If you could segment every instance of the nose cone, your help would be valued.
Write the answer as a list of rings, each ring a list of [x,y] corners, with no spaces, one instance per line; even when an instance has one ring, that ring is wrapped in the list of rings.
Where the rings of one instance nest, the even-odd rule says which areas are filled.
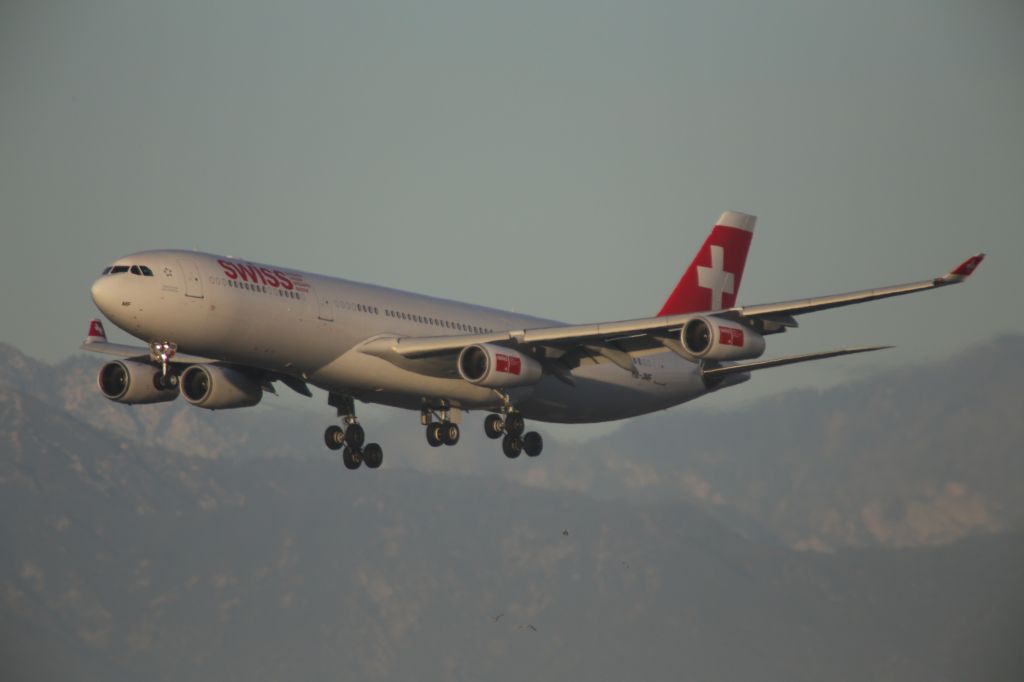
[[[102,312],[110,318],[117,304],[116,284],[113,277],[103,276],[96,280],[91,287],[91,295],[95,305]]]

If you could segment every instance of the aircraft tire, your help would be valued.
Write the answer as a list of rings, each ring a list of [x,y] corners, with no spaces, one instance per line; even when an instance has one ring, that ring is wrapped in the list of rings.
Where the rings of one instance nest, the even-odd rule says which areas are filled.
[[[438,422],[431,422],[426,429],[426,436],[428,443],[431,447],[439,447],[443,442],[443,425]]]
[[[513,459],[517,458],[521,454],[523,447],[523,439],[517,435],[508,434],[504,438],[502,444],[502,449],[506,457]]]
[[[355,449],[358,450],[362,447],[365,441],[365,431],[361,425],[357,423],[352,423],[346,428],[344,440],[346,444]]]
[[[504,424],[500,415],[496,414],[491,414],[486,417],[484,425],[484,431],[488,438],[495,439],[501,438],[504,432]]]
[[[525,428],[525,422],[521,414],[515,412],[510,413],[505,421],[505,431],[508,435],[521,436]]]
[[[459,442],[460,436],[460,429],[458,425],[453,423],[442,424],[442,443],[447,446],[454,446]]]
[[[343,451],[343,462],[346,468],[352,470],[358,469],[362,463],[363,459],[361,452],[350,447],[346,446]]]
[[[376,469],[381,466],[383,459],[383,452],[381,446],[376,443],[369,443],[364,448],[362,454],[362,458],[369,469]]]
[[[530,457],[537,457],[541,452],[543,448],[543,440],[540,434],[534,431],[526,433],[522,438],[524,452]]]
[[[330,425],[325,431],[324,436],[324,440],[327,447],[332,450],[339,450],[344,444],[344,433],[340,427],[336,425]]]
[[[178,384],[178,375],[170,374],[165,377],[161,374],[158,373],[154,375],[153,384],[159,390],[171,390],[177,388]]]

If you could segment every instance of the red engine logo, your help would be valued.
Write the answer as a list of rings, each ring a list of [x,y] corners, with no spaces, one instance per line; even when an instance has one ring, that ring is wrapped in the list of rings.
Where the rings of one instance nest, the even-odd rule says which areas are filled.
[[[496,356],[496,363],[495,368],[497,372],[517,375],[521,375],[522,363],[520,358],[499,353]]]
[[[724,345],[728,345],[740,347],[744,346],[744,334],[742,329],[724,327],[720,327],[720,343]]]

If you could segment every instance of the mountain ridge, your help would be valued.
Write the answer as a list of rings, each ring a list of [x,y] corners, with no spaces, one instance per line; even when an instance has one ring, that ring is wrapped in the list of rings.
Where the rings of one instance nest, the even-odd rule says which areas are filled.
[[[408,468],[348,472],[328,453],[302,458],[199,458],[168,450],[140,447],[11,388],[0,390],[0,543],[9,550],[0,555],[0,671],[8,679],[260,679],[340,677],[348,679],[541,679],[638,677],[652,679],[756,677],[769,680],[940,679],[1016,680],[1023,666],[1014,635],[1024,623],[1021,610],[1024,533],[978,534],[942,547],[905,549],[847,548],[828,555],[797,551],[737,532],[697,504],[601,499],[577,492],[536,488],[491,476],[425,473]]]
[[[611,499],[685,501],[697,504],[738,528],[783,539],[789,546],[826,552],[849,546],[916,546],[948,543],[976,532],[996,532],[1024,526],[1024,440],[1024,423],[1015,417],[1024,411],[1024,367],[1016,360],[1024,351],[1024,336],[1003,336],[942,361],[901,369],[825,390],[807,389],[787,392],[729,412],[710,411],[695,405],[630,420],[612,434],[580,444],[549,437],[545,455],[538,461],[506,461],[467,419],[460,447],[439,452],[425,447],[421,430],[407,412],[379,411],[386,419],[370,427],[386,445],[386,467],[493,475],[549,490],[575,490]],[[208,413],[182,403],[128,407],[103,400],[94,386],[94,373],[101,360],[75,356],[52,368],[0,343],[0,384],[15,386],[106,431],[148,447],[158,447],[200,457],[323,457],[319,433],[332,416],[261,406],[247,410]]]

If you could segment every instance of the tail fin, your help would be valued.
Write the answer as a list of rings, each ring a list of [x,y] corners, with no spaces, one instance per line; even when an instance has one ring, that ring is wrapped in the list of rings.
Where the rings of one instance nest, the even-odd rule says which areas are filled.
[[[755,216],[727,210],[718,220],[704,243],[658,314],[660,316],[727,309],[734,306],[738,294],[747,255],[752,238],[756,220]]]
[[[101,319],[92,319],[90,323],[88,334],[85,343],[107,342],[107,339]]]

